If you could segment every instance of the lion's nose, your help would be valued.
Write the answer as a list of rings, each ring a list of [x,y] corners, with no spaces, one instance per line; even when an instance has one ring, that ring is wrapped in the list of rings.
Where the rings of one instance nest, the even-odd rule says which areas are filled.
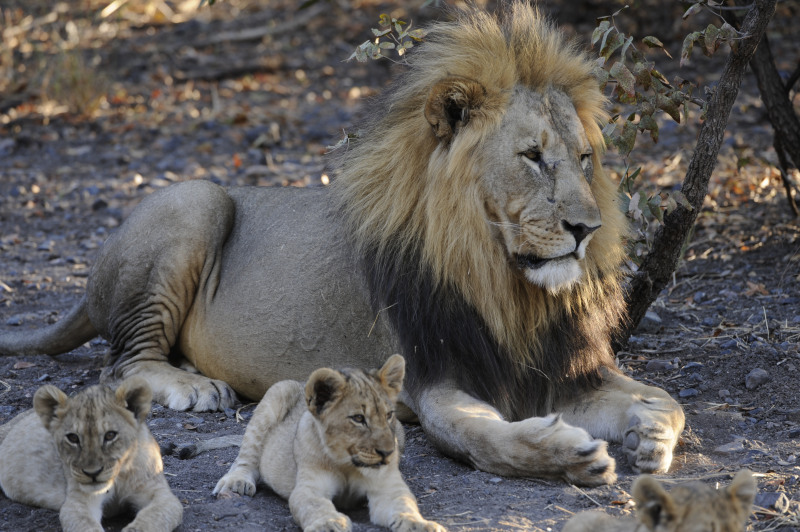
[[[375,449],[375,452],[379,455],[385,460],[386,459],[393,453],[393,449],[385,450],[379,449]]]
[[[577,248],[586,237],[601,227],[601,225],[589,226],[583,223],[572,224],[566,220],[562,220],[563,227],[572,234],[575,239]]]
[[[96,477],[103,471],[103,467],[102,466],[97,469],[93,471],[89,471],[85,469],[82,469],[82,471],[85,475],[89,477],[94,481],[96,482],[97,478]]]

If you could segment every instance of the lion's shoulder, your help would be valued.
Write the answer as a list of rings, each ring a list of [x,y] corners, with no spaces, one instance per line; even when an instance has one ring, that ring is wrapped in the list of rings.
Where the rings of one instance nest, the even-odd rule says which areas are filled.
[[[562,532],[585,532],[601,530],[605,532],[633,532],[641,530],[662,530],[666,532],[706,532],[710,530],[721,532],[740,532],[744,530],[756,492],[756,483],[751,471],[741,470],[734,478],[730,485],[724,488],[716,489],[704,483],[696,481],[678,485],[668,492],[659,481],[647,475],[638,478],[632,488],[637,514],[635,519],[617,519],[598,511],[584,512],[573,517],[564,528]]]

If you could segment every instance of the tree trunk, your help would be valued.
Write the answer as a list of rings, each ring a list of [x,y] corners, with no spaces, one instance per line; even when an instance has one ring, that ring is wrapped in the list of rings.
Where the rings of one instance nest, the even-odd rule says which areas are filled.
[[[688,209],[680,205],[664,218],[664,222],[656,232],[651,250],[632,279],[626,298],[629,320],[621,328],[613,340],[614,348],[624,345],[643,317],[646,311],[669,281],[678,264],[682,249],[702,207],[711,174],[715,166],[730,112],[738,92],[744,72],[758,45],[775,10],[776,0],[754,0],[742,24],[743,38],[733,43],[722,74],[708,105],[706,119],[699,132],[698,139],[681,191],[693,208]]]

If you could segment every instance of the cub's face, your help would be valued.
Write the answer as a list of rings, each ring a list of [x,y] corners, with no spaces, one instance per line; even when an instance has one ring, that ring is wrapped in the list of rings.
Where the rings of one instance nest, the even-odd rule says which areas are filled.
[[[101,492],[109,489],[123,468],[131,461],[137,450],[138,432],[150,408],[151,391],[146,383],[138,379],[130,379],[122,383],[116,392],[105,386],[91,386],[71,398],[53,386],[46,386],[38,390],[34,398],[34,408],[53,438],[64,466],[64,471],[79,488],[89,492]]]
[[[397,395],[401,389],[404,372],[404,359],[399,355],[394,355],[380,370],[368,372],[357,370],[347,370],[337,371],[324,368],[313,373],[306,386],[307,405],[315,419],[327,453],[334,462],[342,465],[351,464],[360,468],[374,468],[383,466],[397,460],[397,430],[403,430],[394,413]]]
[[[677,486],[668,492],[652,477],[643,474],[635,483],[632,490],[637,509],[637,516],[646,529],[655,532],[741,532],[745,529],[757,489],[756,483],[750,471],[742,470],[734,478],[729,486],[717,490],[710,486],[697,481]]]
[[[553,88],[540,92],[518,86],[512,96],[507,110],[496,134],[487,142],[481,155],[487,169],[483,182],[487,215],[495,236],[504,248],[511,266],[521,272],[530,282],[554,292],[567,288],[581,278],[583,271],[583,260],[594,232],[602,226],[600,212],[591,188],[595,162],[593,152],[573,104],[563,91]]]

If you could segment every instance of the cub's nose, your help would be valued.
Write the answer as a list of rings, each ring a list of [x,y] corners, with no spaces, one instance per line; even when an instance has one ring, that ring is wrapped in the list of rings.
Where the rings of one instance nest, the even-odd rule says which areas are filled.
[[[382,457],[385,461],[394,451],[393,449],[385,450],[379,449],[375,449],[375,452]]]
[[[601,227],[601,225],[589,226],[583,223],[572,224],[566,220],[562,220],[562,225],[566,230],[572,234],[575,239],[577,248],[586,237]]]
[[[102,466],[97,469],[93,471],[90,470],[82,469],[82,472],[87,476],[91,478],[93,482],[97,482],[97,476],[103,471],[103,467]]]

